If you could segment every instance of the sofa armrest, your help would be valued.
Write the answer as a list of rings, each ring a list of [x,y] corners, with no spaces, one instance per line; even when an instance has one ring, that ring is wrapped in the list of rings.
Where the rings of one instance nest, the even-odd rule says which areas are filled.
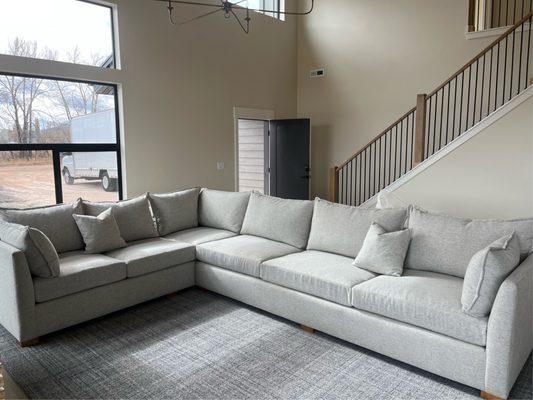
[[[18,341],[25,341],[35,338],[34,331],[35,300],[33,282],[26,259],[25,254],[21,251],[5,243],[0,241],[0,324],[12,334]]]
[[[514,383],[529,355],[533,347],[533,253],[513,271],[502,284],[499,290],[492,309],[488,324],[486,355],[486,374],[485,383],[487,392],[506,399]]]

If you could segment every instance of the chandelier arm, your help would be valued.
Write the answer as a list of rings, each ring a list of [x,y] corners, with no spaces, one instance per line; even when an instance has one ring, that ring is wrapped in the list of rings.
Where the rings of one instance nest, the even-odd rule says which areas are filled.
[[[269,13],[285,15],[300,16],[308,15],[312,13],[314,9],[314,0],[311,0],[311,6],[309,10],[308,11],[300,12],[278,11],[274,10],[262,9],[258,9],[243,7],[233,3],[233,7],[244,10],[245,9],[249,9],[247,10],[265,13]]]
[[[178,25],[183,25],[194,21],[202,18],[219,12],[224,10],[221,6],[219,9],[203,14],[184,21],[179,23]]]
[[[230,11],[232,15],[233,15],[240,26],[245,33],[248,34],[249,32],[249,20],[247,17],[246,22],[246,28],[239,18],[235,12],[231,9]]]
[[[198,2],[183,0],[153,0],[155,1],[167,3],[177,4],[194,5],[204,6],[209,7],[214,7],[219,8],[222,6],[218,4],[206,3]]]

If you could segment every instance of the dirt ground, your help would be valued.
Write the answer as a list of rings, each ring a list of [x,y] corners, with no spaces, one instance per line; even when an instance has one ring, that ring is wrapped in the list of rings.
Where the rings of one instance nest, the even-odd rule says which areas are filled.
[[[33,207],[45,205],[55,204],[55,190],[52,163],[30,164],[0,165],[0,207],[15,208],[20,208]],[[100,180],[93,181],[77,180],[73,185],[66,185],[63,181],[62,185],[63,191],[63,201],[66,203],[71,202],[80,197],[88,200],[99,201],[114,201],[118,200],[118,192],[106,192],[102,189]]]

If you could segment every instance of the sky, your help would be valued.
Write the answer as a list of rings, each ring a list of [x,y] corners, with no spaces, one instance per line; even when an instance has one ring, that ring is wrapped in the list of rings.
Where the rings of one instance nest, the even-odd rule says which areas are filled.
[[[58,52],[58,61],[68,61],[67,53],[77,46],[80,50],[82,58],[90,62],[94,53],[106,57],[112,54],[112,33],[110,12],[109,8],[74,0],[0,0],[0,53],[6,53],[9,41],[17,37],[38,42],[39,48],[47,47]]]

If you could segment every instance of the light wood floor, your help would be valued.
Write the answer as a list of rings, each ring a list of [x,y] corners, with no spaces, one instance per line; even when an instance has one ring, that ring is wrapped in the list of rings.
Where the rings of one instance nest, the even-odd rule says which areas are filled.
[[[6,372],[4,367],[4,372],[5,388],[6,400],[27,400],[27,397],[17,384],[13,380],[10,375]]]

